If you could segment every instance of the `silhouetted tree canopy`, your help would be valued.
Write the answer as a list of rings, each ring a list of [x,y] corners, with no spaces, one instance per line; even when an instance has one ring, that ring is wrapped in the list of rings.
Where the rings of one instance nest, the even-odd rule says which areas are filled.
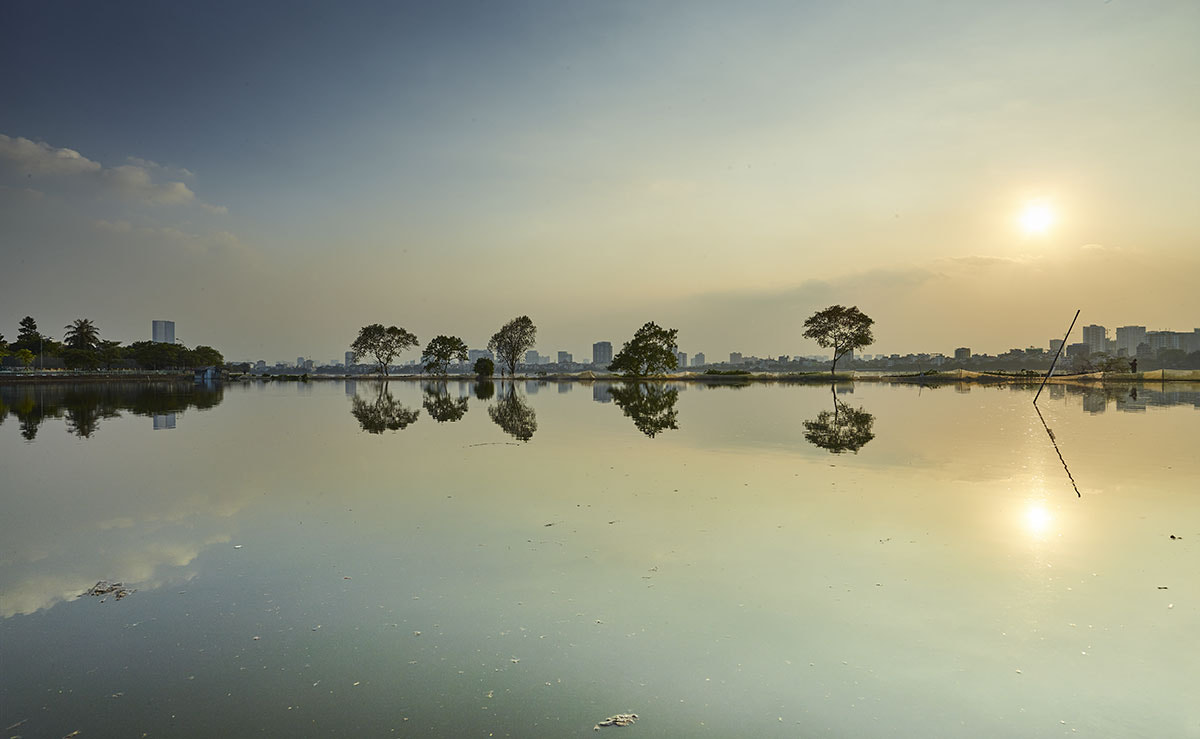
[[[803,336],[813,339],[822,347],[833,349],[833,361],[831,365],[831,375],[834,373],[837,361],[846,354],[856,349],[870,345],[873,341],[871,327],[874,321],[863,313],[855,306],[847,308],[837,304],[815,313],[805,321],[805,329]]]
[[[418,346],[417,337],[404,329],[394,326],[385,327],[377,323],[362,327],[351,347],[355,362],[364,357],[373,357],[379,369],[386,377],[389,373],[388,367],[397,356],[407,349]]]
[[[494,374],[495,366],[492,359],[485,357],[481,357],[475,361],[473,369],[476,376],[481,377],[490,377]]]
[[[678,389],[655,384],[637,383],[609,389],[612,399],[627,417],[632,418],[636,427],[647,436],[652,438],[663,430],[678,429],[676,421],[677,415],[675,408],[679,393]]]
[[[653,322],[648,322],[637,331],[631,341],[626,342],[607,369],[616,372],[620,372],[628,376],[644,376],[663,373],[677,367],[676,346],[677,329],[663,329]]]
[[[456,361],[461,362],[466,361],[468,354],[467,345],[458,337],[439,335],[430,340],[423,352],[422,359],[426,372],[442,375],[446,374],[450,363]]]
[[[534,347],[536,338],[536,327],[528,316],[519,316],[506,323],[498,332],[491,337],[487,347],[507,368],[510,376],[514,375],[516,367],[521,360],[525,352]]]
[[[91,351],[97,349],[99,345],[99,330],[91,320],[80,318],[65,326],[64,344],[70,349]]]

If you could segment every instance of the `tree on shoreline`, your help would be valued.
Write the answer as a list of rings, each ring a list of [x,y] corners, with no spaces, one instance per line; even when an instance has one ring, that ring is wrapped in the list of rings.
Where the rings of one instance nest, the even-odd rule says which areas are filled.
[[[98,328],[91,320],[79,318],[73,321],[65,327],[64,343],[69,349],[85,351],[93,351],[98,348],[100,341]]]
[[[446,376],[449,364],[456,360],[460,362],[466,361],[468,354],[467,345],[458,337],[439,335],[429,341],[421,357],[426,372]]]
[[[870,345],[874,341],[871,329],[874,321],[863,313],[855,306],[847,308],[837,304],[815,313],[805,321],[805,329],[803,336],[813,339],[823,348],[833,348],[833,360],[831,366],[831,377],[834,376],[837,361],[846,354],[856,349]]]
[[[508,369],[510,377],[515,374],[515,369],[525,352],[533,348],[535,344],[536,334],[536,327],[528,316],[523,315],[513,319],[507,323],[495,334],[491,338],[487,347]]]
[[[626,343],[609,366],[608,370],[621,372],[627,376],[644,376],[663,373],[677,367],[676,345],[677,329],[663,329],[653,322],[647,322],[635,334],[632,340]]]
[[[373,357],[377,365],[385,376],[389,376],[388,366],[400,353],[409,348],[418,346],[417,337],[404,329],[393,326],[385,327],[381,324],[375,323],[361,328],[357,337],[351,346],[355,361],[367,356]]]

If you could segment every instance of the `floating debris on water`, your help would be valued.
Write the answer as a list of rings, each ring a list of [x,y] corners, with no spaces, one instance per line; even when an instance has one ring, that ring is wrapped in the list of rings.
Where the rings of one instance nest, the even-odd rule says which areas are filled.
[[[121,582],[110,582],[106,580],[101,580],[87,590],[81,593],[79,597],[86,596],[99,596],[113,594],[118,601],[136,591],[133,589],[125,588]]]
[[[630,713],[618,714],[607,718],[599,722],[593,727],[595,731],[599,731],[602,727],[617,726],[622,727],[631,725],[639,718],[637,714]]]

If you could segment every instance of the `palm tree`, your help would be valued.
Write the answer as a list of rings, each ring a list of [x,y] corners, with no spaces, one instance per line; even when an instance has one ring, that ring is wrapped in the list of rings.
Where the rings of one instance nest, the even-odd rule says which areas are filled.
[[[98,347],[99,341],[99,330],[89,319],[77,319],[63,328],[68,329],[64,337],[65,343],[71,348],[75,349],[92,350]]]

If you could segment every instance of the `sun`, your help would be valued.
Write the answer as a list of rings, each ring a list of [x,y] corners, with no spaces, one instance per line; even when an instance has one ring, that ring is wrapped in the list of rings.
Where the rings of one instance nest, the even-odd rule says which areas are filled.
[[[1056,219],[1054,211],[1050,204],[1044,201],[1031,201],[1026,203],[1018,218],[1019,224],[1026,235],[1045,235],[1054,224]]]

